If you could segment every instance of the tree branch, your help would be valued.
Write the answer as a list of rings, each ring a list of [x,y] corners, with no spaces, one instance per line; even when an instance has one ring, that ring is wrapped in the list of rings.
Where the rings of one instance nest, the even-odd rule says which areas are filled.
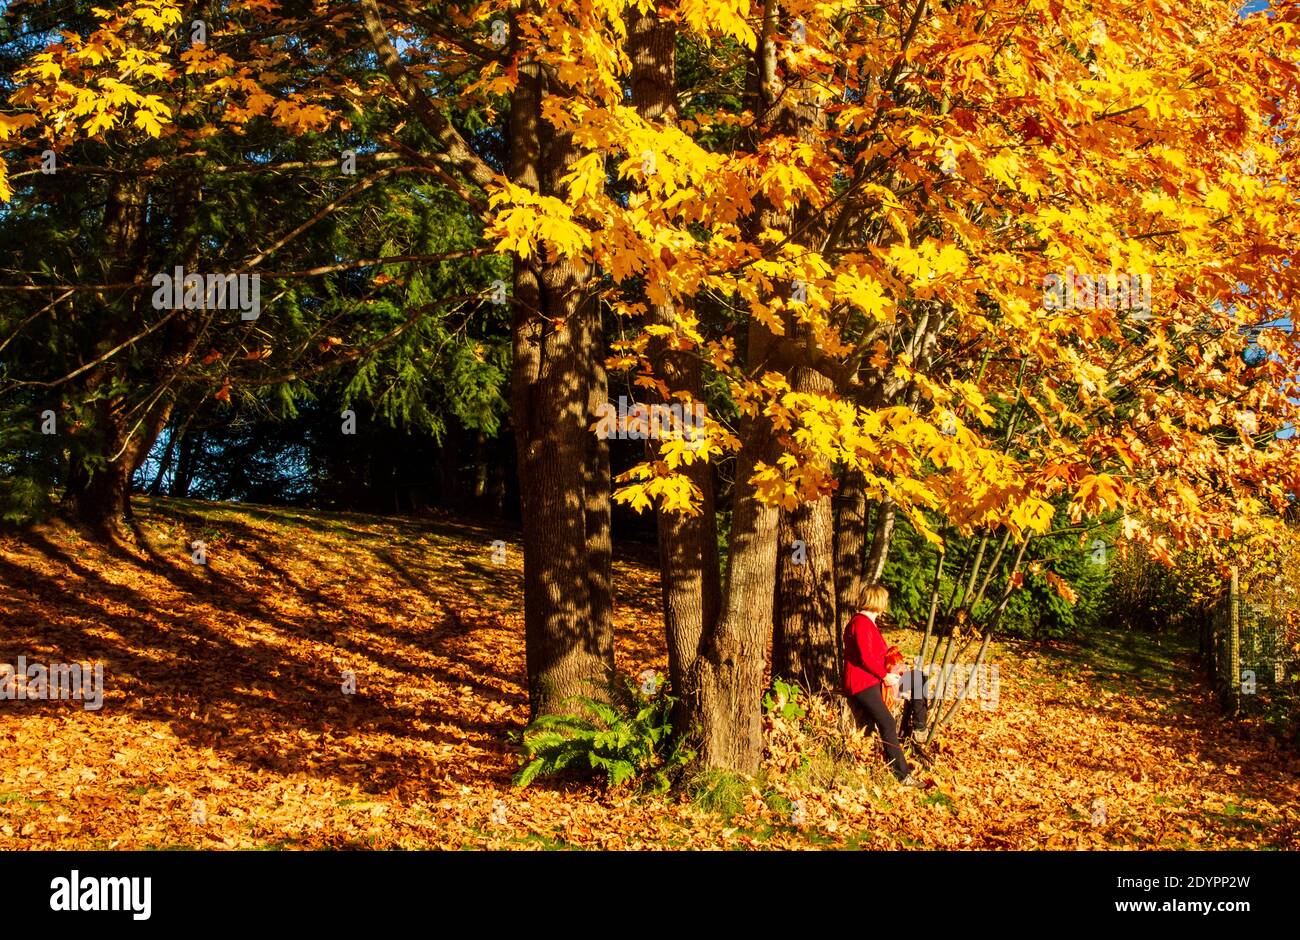
[[[498,174],[481,158],[477,155],[445,116],[438,110],[419,84],[406,69],[389,40],[376,0],[361,0],[361,7],[366,28],[386,73],[401,97],[412,109],[421,123],[442,145],[445,151],[437,157],[481,187],[486,188],[498,179]]]

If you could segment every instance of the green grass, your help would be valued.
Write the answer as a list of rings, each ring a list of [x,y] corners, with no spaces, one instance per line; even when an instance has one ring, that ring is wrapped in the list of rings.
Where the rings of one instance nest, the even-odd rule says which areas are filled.
[[[946,808],[955,806],[954,801],[945,794],[937,790],[935,790],[922,798],[920,802],[927,805],[937,806]]]
[[[779,816],[788,818],[793,810],[793,804],[788,798],[781,794],[774,792],[764,794],[765,801],[770,811]]]
[[[829,835],[818,830],[807,830],[804,834],[806,840],[813,846],[821,847],[832,846],[836,844],[836,839]]]
[[[743,809],[744,802],[752,784],[748,779],[738,774],[716,771],[705,771],[689,783],[687,789],[693,803],[701,809],[729,821]]]
[[[341,807],[350,805],[361,804],[368,804],[376,802],[375,797],[364,796],[359,797],[346,797],[336,801],[336,805]]]
[[[38,800],[32,799],[18,791],[10,791],[12,792],[0,793],[0,804],[21,802],[31,806],[38,806],[49,801],[44,800]]]
[[[869,831],[864,831],[853,835],[848,838],[842,848],[846,851],[860,851],[873,849],[876,838],[876,833]]]
[[[1195,661],[1196,650],[1192,639],[1171,633],[1156,636],[1135,630],[1113,629],[1098,629],[1090,632],[1082,642],[1052,646],[1050,655],[1074,664],[1080,671],[1093,674],[1093,685],[1111,692],[1133,693],[1138,686],[1143,694],[1172,697],[1196,679],[1189,664]]]
[[[776,831],[770,824],[764,824],[758,827],[750,828],[746,827],[737,829],[735,834],[746,836],[758,842],[764,842],[769,840]],[[746,851],[750,847],[743,845],[731,845],[727,847],[731,851]]]
[[[526,835],[512,838],[511,843],[523,845],[537,845],[546,850],[582,851],[583,847],[572,845],[557,835],[549,836],[539,833],[531,832]]]
[[[1220,811],[1207,811],[1207,818],[1241,832],[1247,830],[1253,833],[1266,831],[1271,825],[1275,825],[1281,821],[1280,816],[1271,819],[1261,818],[1250,809],[1228,800]]]

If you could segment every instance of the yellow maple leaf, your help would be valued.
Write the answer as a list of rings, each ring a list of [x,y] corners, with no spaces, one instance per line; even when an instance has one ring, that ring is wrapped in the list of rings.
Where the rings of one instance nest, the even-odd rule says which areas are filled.
[[[133,121],[136,126],[144,130],[152,137],[159,137],[163,126],[156,115],[149,111],[141,109],[136,111]]]
[[[117,114],[115,109],[108,108],[96,112],[83,122],[82,126],[87,134],[93,135],[112,126],[115,122]]]

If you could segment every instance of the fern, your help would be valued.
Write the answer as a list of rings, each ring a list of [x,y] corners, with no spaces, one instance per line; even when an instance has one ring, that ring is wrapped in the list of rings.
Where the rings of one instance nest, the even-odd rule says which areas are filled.
[[[595,775],[603,775],[607,788],[616,789],[639,780],[642,786],[659,791],[667,790],[676,774],[694,755],[674,740],[670,720],[673,698],[663,695],[649,700],[630,686],[629,695],[630,706],[620,706],[585,697],[569,699],[587,714],[545,715],[532,722],[521,735],[523,765],[514,778],[517,785],[526,787],[540,777],[552,776],[569,769],[583,769]]]

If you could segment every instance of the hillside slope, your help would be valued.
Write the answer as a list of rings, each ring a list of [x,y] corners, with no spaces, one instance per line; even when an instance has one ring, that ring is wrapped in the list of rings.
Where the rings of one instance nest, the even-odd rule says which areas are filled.
[[[526,722],[520,555],[515,534],[449,520],[416,520],[169,500],[139,500],[129,544],[101,547],[58,525],[0,537],[0,662],[103,662],[103,709],[86,711],[79,702],[0,701],[0,848],[287,847],[792,847],[796,846],[998,848],[1300,846],[1300,787],[1294,755],[1217,729],[1208,694],[1153,646],[1115,633],[1093,652],[994,648],[1001,683],[996,709],[966,708],[942,744],[929,791],[895,789],[866,742],[850,742],[864,769],[859,774],[801,747],[812,739],[785,726],[774,729],[770,766],[729,819],[681,799],[604,794],[584,786],[512,788],[515,758],[507,737]],[[655,571],[629,562],[616,565],[618,660],[624,674],[664,667]],[[192,561],[193,542],[203,542],[207,565]],[[801,826],[791,824],[792,802],[802,802]]]

